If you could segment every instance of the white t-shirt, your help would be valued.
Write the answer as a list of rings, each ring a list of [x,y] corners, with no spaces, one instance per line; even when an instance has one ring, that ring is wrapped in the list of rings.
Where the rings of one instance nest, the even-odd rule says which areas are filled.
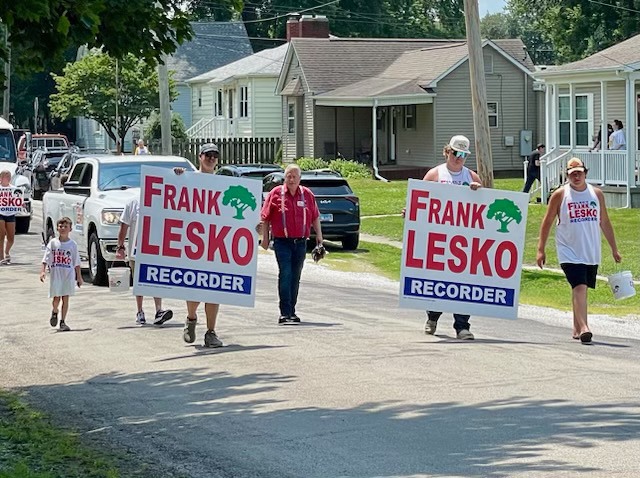
[[[42,262],[49,266],[50,274],[50,286],[49,297],[71,296],[75,294],[76,279],[75,268],[80,265],[80,257],[76,242],[71,239],[63,242],[56,238],[52,238],[47,246]]]
[[[611,135],[611,143],[612,141],[611,150],[626,150],[626,139],[624,129],[614,131]]]
[[[589,183],[584,191],[575,191],[568,183],[564,188],[564,194],[559,213],[559,220],[556,230],[556,246],[559,263],[571,263],[576,264],[599,265],[601,258],[600,213],[599,200],[593,187]]]
[[[464,185],[468,186],[473,180],[471,172],[468,168],[463,166],[462,171],[455,173],[449,170],[446,163],[437,166],[438,176],[438,182],[447,184]]]
[[[120,217],[120,223],[125,224],[129,226],[128,235],[128,249],[127,254],[129,260],[135,260],[135,246],[137,235],[137,225],[140,207],[138,198],[134,198],[127,203]]]

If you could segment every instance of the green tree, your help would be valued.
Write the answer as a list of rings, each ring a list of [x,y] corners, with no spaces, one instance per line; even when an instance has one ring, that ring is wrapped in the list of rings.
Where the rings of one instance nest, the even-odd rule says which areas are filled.
[[[154,67],[130,54],[119,62],[119,87],[116,91],[116,60],[106,54],[94,51],[75,63],[70,63],[65,67],[63,75],[52,75],[56,84],[57,93],[51,96],[49,106],[53,116],[63,119],[81,116],[94,120],[103,126],[109,137],[123,144],[123,140],[130,127],[141,119],[148,117],[153,111],[159,108],[159,97],[158,78]],[[170,80],[170,98],[174,100],[177,96],[175,83]],[[116,100],[118,104],[118,128],[116,132]]]
[[[144,131],[145,133],[145,138],[152,140],[157,140],[161,139],[161,123],[159,114],[154,111],[150,116],[146,123]],[[183,119],[178,113],[172,112],[171,123],[171,135],[173,139],[178,139],[180,140],[187,139],[186,128]]]
[[[249,208],[254,211],[257,206],[256,200],[249,190],[242,186],[230,186],[224,193],[222,202],[224,206],[229,205],[237,210],[236,211],[235,219],[244,219],[244,211]]]
[[[123,59],[130,52],[154,65],[164,54],[173,53],[179,44],[193,36],[189,22],[190,11],[183,8],[182,0],[84,0],[80,1],[60,0],[3,0],[0,4],[0,21],[8,27],[10,44],[21,52],[19,56],[11,55],[17,73],[40,71],[45,69],[56,70],[51,66],[62,63],[64,52],[70,47],[77,48],[83,44],[91,48],[102,48],[104,52],[114,57]],[[7,49],[0,47],[0,60],[6,59]],[[0,69],[0,80],[4,79]]]
[[[514,221],[519,224],[522,220],[522,213],[518,206],[509,199],[504,198],[495,200],[489,207],[487,214],[487,218],[497,220],[500,224],[500,228],[497,232],[505,233],[509,233],[508,225]]]

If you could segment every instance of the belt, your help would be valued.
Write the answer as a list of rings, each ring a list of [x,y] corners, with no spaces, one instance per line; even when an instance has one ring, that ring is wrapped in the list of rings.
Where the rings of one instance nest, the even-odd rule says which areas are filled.
[[[294,243],[305,242],[307,241],[307,238],[293,238],[275,237],[277,238],[273,238],[278,241],[282,241]]]

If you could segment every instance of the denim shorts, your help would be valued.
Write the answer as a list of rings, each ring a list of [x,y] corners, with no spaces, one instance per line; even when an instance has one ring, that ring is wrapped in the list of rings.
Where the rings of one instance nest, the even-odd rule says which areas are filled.
[[[10,215],[8,216],[0,214],[0,221],[4,221],[7,223],[11,223],[16,222],[16,216],[14,215]]]

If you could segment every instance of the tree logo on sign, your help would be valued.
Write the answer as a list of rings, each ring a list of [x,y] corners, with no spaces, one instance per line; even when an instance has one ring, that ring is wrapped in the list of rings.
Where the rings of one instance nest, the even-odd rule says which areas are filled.
[[[518,206],[511,200],[505,198],[501,199],[496,199],[489,207],[487,211],[487,218],[496,220],[500,223],[500,227],[497,232],[504,233],[509,233],[508,225],[514,221],[519,224],[522,220],[522,213]]]
[[[258,205],[253,194],[249,190],[242,186],[230,186],[224,193],[222,201],[222,205],[234,207],[236,211],[234,219],[244,219],[244,211],[249,208],[254,211]]]

